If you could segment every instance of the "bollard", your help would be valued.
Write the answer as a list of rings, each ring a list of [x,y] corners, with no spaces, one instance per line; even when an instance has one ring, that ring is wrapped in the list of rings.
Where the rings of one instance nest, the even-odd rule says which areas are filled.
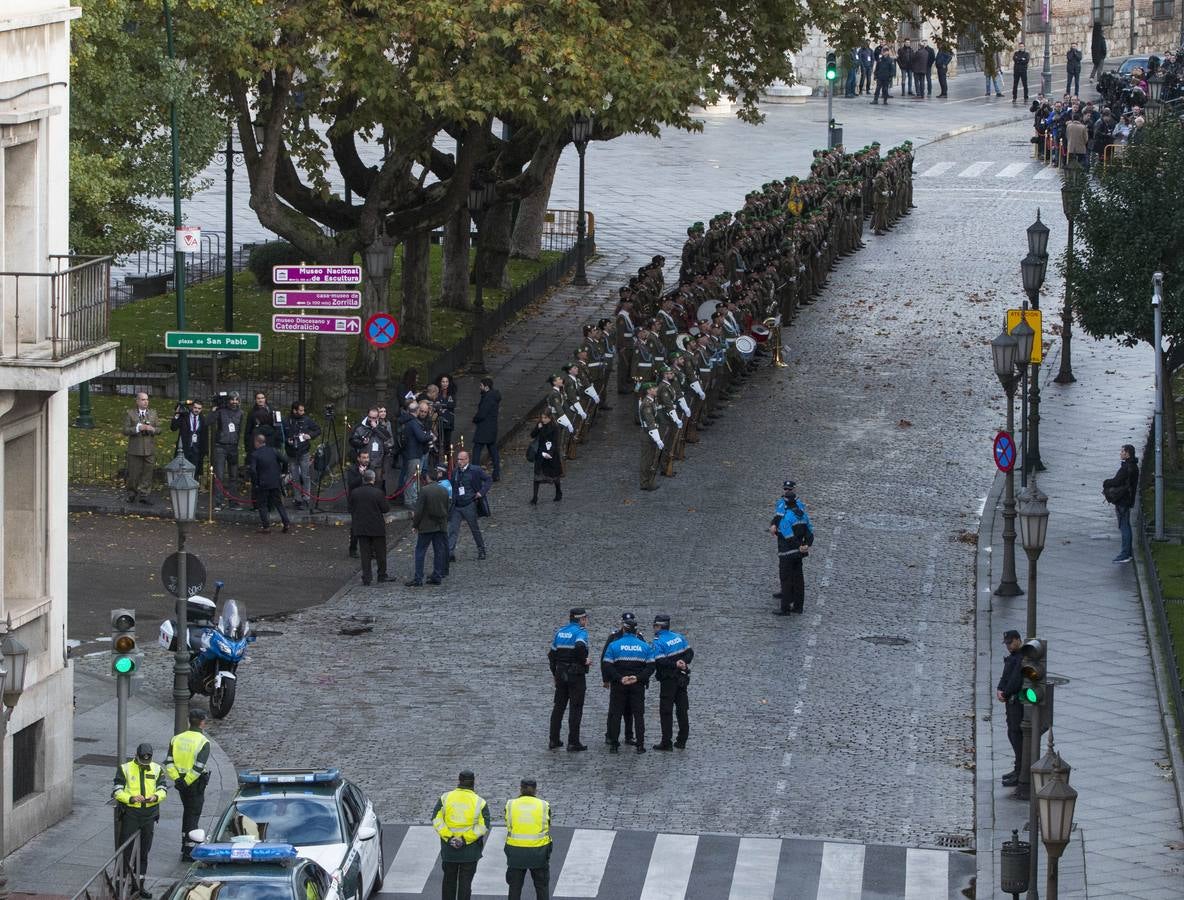
[[[1003,842],[1000,853],[1000,887],[1003,892],[1012,894],[1013,898],[1018,898],[1018,895],[1027,891],[1029,882],[1030,843],[1019,840],[1018,830],[1012,830],[1012,840]]]

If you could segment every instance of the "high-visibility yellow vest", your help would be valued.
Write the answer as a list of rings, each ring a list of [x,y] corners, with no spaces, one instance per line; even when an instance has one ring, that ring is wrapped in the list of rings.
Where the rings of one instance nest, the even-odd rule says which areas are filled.
[[[547,845],[552,841],[549,835],[550,819],[549,803],[534,796],[523,795],[509,800],[506,805],[505,814],[507,832],[506,845],[521,847],[538,847]]]
[[[487,802],[470,789],[458,788],[442,795],[440,799],[441,808],[433,820],[433,825],[440,837],[446,840],[459,836],[468,844],[474,843],[486,834],[488,830],[482,814]]]
[[[118,803],[134,809],[153,808],[165,799],[166,791],[161,783],[164,774],[161,766],[154,762],[143,768],[134,759],[119,766],[124,778],[124,785],[116,787],[113,796]],[[147,802],[133,802],[131,798],[135,796],[147,797]]]
[[[205,763],[198,763],[197,756],[210,741],[200,731],[188,730],[175,735],[172,740],[167,762],[166,773],[172,781],[177,782],[184,778],[185,784],[192,784],[198,780],[205,771]]]

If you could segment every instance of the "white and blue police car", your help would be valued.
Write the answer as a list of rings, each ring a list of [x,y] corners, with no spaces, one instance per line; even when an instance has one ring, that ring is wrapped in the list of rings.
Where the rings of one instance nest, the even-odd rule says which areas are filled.
[[[341,900],[362,900],[381,887],[384,868],[380,822],[372,804],[357,785],[345,779],[338,769],[253,769],[238,772],[239,789],[213,829],[210,839],[215,844],[254,841],[294,846],[299,857],[317,862],[339,886]]]
[[[289,844],[243,840],[230,843],[211,843],[198,846],[193,851],[194,863],[183,878],[164,895],[164,900],[324,900],[344,900],[336,880],[321,866],[313,860],[300,857],[296,848]]]

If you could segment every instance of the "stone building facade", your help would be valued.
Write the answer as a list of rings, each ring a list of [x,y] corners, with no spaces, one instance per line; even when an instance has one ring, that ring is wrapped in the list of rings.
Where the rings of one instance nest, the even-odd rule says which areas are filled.
[[[1049,16],[1051,22],[1050,57],[1054,89],[1065,69],[1065,58],[1072,42],[1077,42],[1083,54],[1083,79],[1091,70],[1091,39],[1093,23],[1100,20],[1107,47],[1108,59],[1130,56],[1163,55],[1178,48],[1184,39],[1184,0],[1051,0]],[[1033,58],[1033,67],[1038,71],[1043,65],[1043,39],[1042,0],[1027,0],[1024,24],[1025,39]]]

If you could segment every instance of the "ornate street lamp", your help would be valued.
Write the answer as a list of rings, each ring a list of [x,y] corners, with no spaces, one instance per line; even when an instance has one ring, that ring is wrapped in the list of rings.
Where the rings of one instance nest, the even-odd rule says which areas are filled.
[[[188,688],[189,661],[187,611],[188,591],[187,554],[185,549],[186,525],[194,520],[197,504],[198,484],[194,477],[195,468],[179,451],[177,455],[165,468],[166,477],[178,533],[177,645],[174,664],[174,731],[178,734],[187,728],[188,703],[190,696]]]
[[[591,136],[593,123],[591,116],[582,111],[576,113],[572,121],[572,140],[576,147],[579,157],[578,217],[577,226],[577,251],[576,268],[572,283],[577,286],[584,286],[588,284],[585,271],[586,248],[585,243],[586,236],[585,213],[585,152]]]
[[[1058,892],[1059,860],[1071,837],[1075,807],[1078,792],[1068,784],[1070,767],[1056,754],[1049,767],[1053,770],[1043,779],[1043,786],[1036,792],[1036,799],[1039,809],[1039,823],[1041,838],[1048,856],[1046,891],[1046,900],[1057,900]],[[1050,748],[1050,754],[1056,753]]]
[[[0,643],[0,682],[4,709],[0,713],[0,739],[7,733],[7,724],[15,707],[23,692],[24,687],[28,654],[28,648],[13,636],[11,614],[9,614],[4,635]],[[8,881],[3,862],[6,855],[6,845],[2,831],[0,831],[0,897],[5,898],[9,897]],[[2,772],[3,749],[0,745],[0,772]]]
[[[1035,638],[1037,633],[1037,561],[1045,545],[1049,513],[1047,506],[1047,497],[1038,487],[1034,478],[1020,496],[1017,502],[1020,538],[1029,561],[1028,575],[1027,624],[1027,639]]]
[[[476,319],[474,328],[472,361],[469,368],[475,374],[486,374],[488,370],[484,358],[484,350],[485,334],[481,242],[484,231],[483,226],[484,213],[495,201],[495,184],[479,172],[474,174],[469,191],[468,205],[470,216],[477,227],[477,236],[475,258],[475,305]]]
[[[1072,296],[1074,257],[1074,229],[1075,219],[1079,215],[1083,199],[1084,185],[1081,171],[1075,167],[1067,171],[1061,190],[1063,210],[1068,223],[1068,243],[1066,273],[1065,296],[1062,313],[1062,347],[1059,372],[1053,381],[1059,384],[1068,384],[1076,381],[1072,371],[1071,360]]]
[[[1029,435],[1030,421],[1028,415],[1028,381],[1029,365],[1036,336],[1034,329],[1028,323],[1025,317],[1012,329],[1012,334],[1017,340],[1017,367],[1021,375],[1021,423],[1023,428],[1022,451],[1021,485],[1026,487],[1027,483],[1029,448]],[[1025,303],[1025,313],[1027,308]]]
[[[1003,572],[999,585],[994,593],[998,596],[1017,596],[1023,593],[1017,582],[1015,564],[1016,512],[1013,467],[1005,472],[1004,517],[1003,539],[1004,543]],[[991,343],[994,370],[1007,396],[1007,415],[1006,430],[1012,437],[1014,446],[1014,398],[1017,382],[1016,367],[1019,356],[1018,340],[1004,330]]]
[[[1036,221],[1026,229],[1029,253],[1042,258],[1046,257],[1049,234],[1049,229],[1043,224],[1038,208]]]
[[[363,256],[365,271],[377,299],[377,305],[380,310],[385,308],[389,294],[389,280],[393,271],[394,245],[381,230],[374,240],[364,249]],[[389,353],[385,350],[378,350],[375,383],[376,403],[384,404],[389,374]],[[303,335],[301,335],[299,370],[298,377],[300,402],[304,402],[304,352]]]
[[[1039,291],[1044,282],[1048,262],[1047,249],[1049,229],[1042,223],[1038,209],[1036,221],[1026,229],[1029,254],[1020,262],[1024,289],[1028,296],[1033,309],[1039,310]],[[1024,471],[1043,471],[1044,467],[1040,458],[1039,441],[1039,407],[1040,403],[1039,364],[1031,363],[1030,383],[1024,387],[1028,393],[1027,429],[1030,433],[1023,462]]]
[[[1021,260],[1021,271],[1023,288],[1028,297],[1033,309],[1039,309],[1039,292],[1043,284],[1045,272],[1045,263],[1036,255],[1030,253]]]

